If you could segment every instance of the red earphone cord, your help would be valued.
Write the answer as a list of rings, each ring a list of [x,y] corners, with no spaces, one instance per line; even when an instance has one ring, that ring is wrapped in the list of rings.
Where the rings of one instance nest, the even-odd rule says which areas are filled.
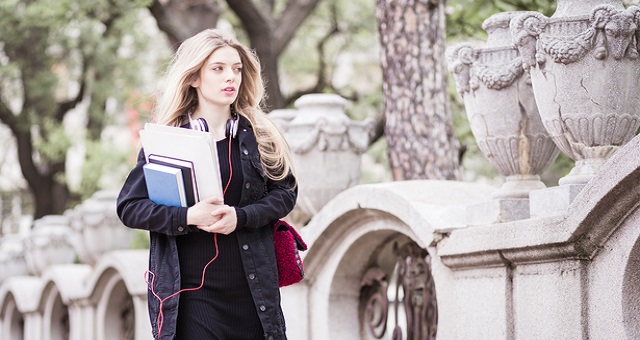
[[[145,271],[145,281],[151,291],[152,295],[160,301],[157,323],[158,325],[158,337],[160,337],[164,321],[163,310],[163,303],[167,300],[183,292],[200,290],[204,286],[205,273],[208,266],[217,258],[219,253],[217,239],[217,233],[213,233],[214,239],[215,255],[204,267],[202,273],[202,277],[200,285],[197,287],[182,289],[170,295],[163,299],[158,296],[154,290],[155,274],[149,270]],[[232,137],[229,135],[229,149],[228,156],[229,172],[230,172],[228,181],[223,191],[223,198],[230,184],[233,173],[231,158],[231,143]],[[151,277],[151,281],[148,280],[149,274]]]

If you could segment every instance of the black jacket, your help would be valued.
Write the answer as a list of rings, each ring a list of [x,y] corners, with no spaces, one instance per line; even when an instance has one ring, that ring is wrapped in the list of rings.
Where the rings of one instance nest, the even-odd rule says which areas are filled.
[[[264,331],[265,339],[286,339],[284,318],[280,305],[277,268],[275,257],[272,226],[274,222],[288,214],[294,207],[297,196],[297,187],[293,190],[295,180],[292,174],[283,180],[277,182],[267,178],[261,166],[256,140],[248,120],[240,116],[238,134],[241,158],[241,167],[244,179],[240,202],[236,210],[238,223],[236,230],[242,261],[254,302]],[[142,167],[145,163],[144,151],[140,150],[137,162],[125,182],[117,200],[117,214],[125,225],[131,228],[150,230],[150,242],[149,271],[155,274],[154,281],[155,293],[162,299],[180,290],[180,270],[175,236],[197,231],[196,227],[186,225],[186,207],[172,207],[156,204],[148,198]],[[173,339],[175,335],[179,296],[166,300],[162,306],[164,322],[162,327],[161,339]],[[154,339],[158,337],[158,318],[160,302],[149,290],[148,295],[149,311]]]

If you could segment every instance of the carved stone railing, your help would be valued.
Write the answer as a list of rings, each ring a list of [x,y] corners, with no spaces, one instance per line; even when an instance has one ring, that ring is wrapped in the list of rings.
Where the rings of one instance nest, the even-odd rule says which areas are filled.
[[[28,274],[39,275],[52,265],[73,263],[77,259],[82,263],[93,265],[104,254],[113,250],[130,248],[132,239],[132,231],[122,225],[115,213],[115,206],[116,192],[110,191],[99,191],[74,209],[68,211],[63,215],[49,215],[35,221],[31,230],[25,235],[18,234],[4,235],[0,241],[0,265],[3,269],[0,273],[0,282],[9,277]]]

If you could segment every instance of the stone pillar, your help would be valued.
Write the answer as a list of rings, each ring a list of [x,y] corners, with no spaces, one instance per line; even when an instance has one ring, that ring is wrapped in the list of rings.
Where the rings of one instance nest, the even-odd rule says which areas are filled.
[[[84,299],[73,300],[69,306],[70,326],[70,331],[69,340],[82,340],[95,338],[95,309],[90,300],[83,298]]]
[[[295,118],[291,119],[291,111],[283,112],[284,118],[278,116],[277,122],[283,131],[293,154],[294,162],[299,188],[299,194],[296,207],[288,218],[294,225],[303,225],[331,199],[344,190],[358,183],[360,176],[360,167],[361,155],[368,147],[372,125],[369,121],[362,122],[350,120],[343,111],[348,101],[336,94],[311,94],[302,96],[295,103],[297,110]]]
[[[511,20],[511,29],[514,40],[523,58],[523,67],[530,72],[535,96],[544,125],[558,147],[576,163],[569,174],[560,180],[560,188],[532,193],[531,198],[532,217],[545,215],[565,210],[576,195],[617,149],[634,137],[640,125],[640,64],[638,46],[640,19],[640,8],[632,6],[625,10],[621,1],[565,0],[558,2],[557,10],[552,17],[548,18],[537,12],[526,12]]]
[[[465,108],[472,132],[480,149],[489,161],[507,179],[501,188],[495,193],[491,202],[470,207],[469,212],[469,220],[478,223],[503,222],[529,218],[529,193],[533,190],[544,188],[539,176],[555,159],[559,152],[543,126],[535,101],[530,79],[522,67],[522,60],[517,49],[512,45],[509,29],[510,19],[519,12],[503,12],[492,16],[483,22],[483,28],[488,32],[488,39],[484,48],[475,48],[468,44],[461,44],[448,48],[447,53],[450,70],[454,75],[458,91],[464,100]]]

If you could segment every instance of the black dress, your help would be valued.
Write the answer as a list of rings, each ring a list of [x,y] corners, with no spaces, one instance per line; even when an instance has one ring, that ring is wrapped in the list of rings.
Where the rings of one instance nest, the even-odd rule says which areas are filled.
[[[251,339],[263,339],[263,332],[245,275],[240,255],[236,233],[234,232],[229,235],[217,234],[218,257],[207,267],[204,277],[204,287],[195,291],[187,291],[180,294],[176,339],[180,340]],[[206,265],[216,254],[214,234],[200,231],[177,237],[182,289],[196,287],[201,284],[203,270]],[[240,163],[239,143],[236,138],[231,138],[231,147],[227,138],[217,142],[217,145],[223,190],[225,188],[231,175],[231,181],[224,195],[225,205],[234,206],[239,203],[241,188],[243,181]],[[231,149],[231,161],[229,161],[229,149]]]

